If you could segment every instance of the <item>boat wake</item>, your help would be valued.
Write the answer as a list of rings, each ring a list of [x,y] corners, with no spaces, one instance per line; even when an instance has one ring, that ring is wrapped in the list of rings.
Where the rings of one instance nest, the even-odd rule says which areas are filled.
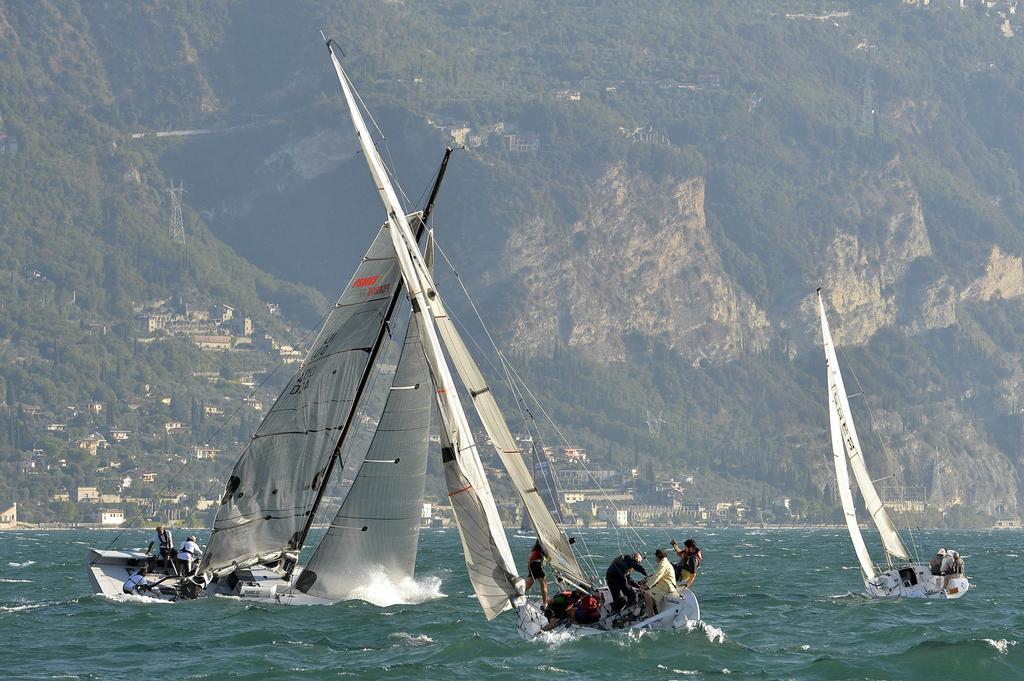
[[[436,576],[430,576],[415,578],[407,578],[394,582],[382,574],[378,574],[369,582],[352,590],[348,598],[362,600],[381,607],[418,604],[448,597],[440,591],[442,579]]]

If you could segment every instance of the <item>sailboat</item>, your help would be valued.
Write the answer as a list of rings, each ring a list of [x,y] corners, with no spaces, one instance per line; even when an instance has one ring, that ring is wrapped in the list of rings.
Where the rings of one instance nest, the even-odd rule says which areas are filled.
[[[573,550],[573,542],[555,521],[526,464],[492,392],[450,317],[434,282],[433,275],[418,248],[411,227],[364,120],[353,87],[338,58],[334,40],[325,40],[359,143],[387,215],[386,230],[391,239],[412,304],[440,418],[439,432],[446,486],[461,539],[468,575],[483,613],[490,620],[509,609],[516,609],[518,633],[527,640],[539,636],[546,621],[538,601],[525,598],[523,578],[518,574],[455,380],[455,373],[471,400],[487,435],[522,502],[557,580],[565,587],[587,592],[602,592],[602,587],[582,569]],[[643,628],[680,628],[700,618],[695,595],[687,589],[682,596],[666,598],[658,615],[627,624]],[[583,628],[586,635],[611,628],[618,614],[610,612],[611,599],[605,597],[601,620],[596,626]],[[455,368],[454,375],[448,364],[448,356]]]
[[[817,292],[828,382],[828,398],[831,439],[837,485],[846,523],[860,566],[867,595],[873,598],[915,597],[937,599],[953,599],[962,597],[969,589],[968,579],[962,575],[954,575],[948,578],[932,575],[928,565],[912,561],[911,556],[889,516],[874,486],[866,467],[860,443],[852,416],[821,294],[820,287]],[[867,511],[880,535],[886,558],[885,566],[879,567],[873,563],[858,524],[848,468],[852,470]]]
[[[394,583],[413,577],[425,478],[432,399],[428,370],[421,345],[422,312],[410,305],[388,225],[381,227],[313,342],[310,350],[240,455],[225,484],[210,539],[194,577],[179,577],[177,569],[138,550],[90,549],[89,573],[99,594],[121,595],[123,583],[141,567],[149,568],[144,595],[167,601],[218,593],[290,604],[327,604],[348,598],[371,575],[382,575]],[[343,501],[304,568],[297,563],[337,471],[341,471]],[[424,211],[402,216],[415,249],[421,238],[452,152],[446,152]]]

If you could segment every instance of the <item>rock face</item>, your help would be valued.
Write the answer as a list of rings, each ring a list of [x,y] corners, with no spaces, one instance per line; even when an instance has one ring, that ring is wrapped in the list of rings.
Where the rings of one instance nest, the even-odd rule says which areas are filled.
[[[997,245],[992,250],[984,274],[975,280],[960,293],[960,300],[975,300],[988,301],[994,298],[1010,299],[1024,295],[1024,267],[1021,256],[1014,256],[1002,253]]]
[[[920,199],[913,185],[905,176],[897,157],[878,173],[862,176],[849,196],[847,214],[857,231],[838,232],[828,249],[822,279],[831,308],[838,319],[835,330],[837,343],[859,344],[866,342],[881,328],[896,323],[898,307],[895,285],[901,282],[914,260],[931,256],[932,250],[925,225]],[[945,315],[934,315],[926,302],[926,319],[919,325],[931,329],[935,324],[950,323]],[[937,290],[931,297],[942,297]]]
[[[765,342],[769,325],[764,313],[735,285],[724,269],[720,253],[706,228],[703,178],[686,178],[661,187],[649,176],[629,174],[620,165],[607,171],[593,189],[593,198],[578,221],[559,234],[552,226],[533,219],[510,237],[503,261],[511,264],[510,278],[524,290],[516,299],[529,301],[515,318],[513,338],[518,350],[548,354],[556,341],[606,361],[624,360],[626,339],[633,333],[657,338],[692,362],[724,359],[738,354],[745,345],[758,346]]]

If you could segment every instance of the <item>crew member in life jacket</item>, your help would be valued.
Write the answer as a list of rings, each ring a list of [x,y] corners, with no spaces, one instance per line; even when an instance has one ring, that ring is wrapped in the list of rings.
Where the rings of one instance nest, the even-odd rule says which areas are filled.
[[[631,555],[625,554],[616,557],[612,562],[606,572],[606,583],[612,598],[612,611],[617,611],[626,605],[634,603],[636,598],[636,591],[629,575],[635,570],[647,578],[648,574],[641,564],[643,556],[638,552]]]
[[[581,598],[578,605],[572,612],[572,619],[574,623],[585,626],[595,624],[599,622],[601,618],[601,603],[595,594],[589,593]]]
[[[651,616],[658,613],[661,602],[668,595],[678,595],[676,588],[675,572],[673,564],[668,561],[667,553],[659,547],[655,553],[657,567],[653,575],[643,581],[643,595],[646,607],[646,615]]]
[[[580,599],[582,594],[574,590],[565,590],[553,596],[544,610],[544,613],[548,620],[546,625],[542,626],[542,631],[549,631],[572,618],[572,614]]]
[[[943,548],[940,548],[935,555],[929,562],[930,575],[937,576],[942,575],[941,567],[947,551]]]
[[[673,548],[680,559],[679,563],[674,564],[677,582],[685,582],[684,588],[689,589],[692,585],[696,578],[697,571],[701,564],[703,559],[701,550],[696,544],[694,539],[690,538],[685,541],[682,549],[674,539],[670,542]]]
[[[190,536],[182,544],[177,555],[178,560],[182,565],[182,575],[187,576],[191,575],[193,570],[193,561],[204,553],[196,542],[196,536]]]
[[[151,555],[152,548],[156,544],[162,562],[164,571],[168,574],[176,575],[177,571],[174,562],[175,550],[172,535],[170,530],[158,525],[146,549],[147,555]]]
[[[529,593],[535,581],[539,581],[542,601],[542,607],[547,607],[548,603],[548,586],[546,580],[546,574],[543,568],[543,562],[546,556],[543,548],[538,538],[531,550],[528,560],[528,576],[525,583],[525,593]]]
[[[147,567],[143,566],[127,579],[122,586],[123,593],[140,595],[152,589],[145,578],[148,573]]]

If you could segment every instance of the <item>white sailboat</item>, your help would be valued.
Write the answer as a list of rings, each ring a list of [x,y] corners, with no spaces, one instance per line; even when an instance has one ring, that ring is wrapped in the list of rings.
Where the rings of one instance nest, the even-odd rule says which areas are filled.
[[[517,628],[522,638],[535,638],[546,622],[539,601],[524,597],[524,580],[518,574],[445,352],[445,350],[522,502],[559,583],[580,591],[602,592],[595,579],[584,572],[574,554],[571,541],[554,520],[543,499],[487,383],[447,313],[428,266],[416,245],[410,226],[365,123],[352,86],[336,54],[332,39],[326,42],[358,140],[385,209],[387,226],[416,315],[420,313],[418,329],[435,390],[440,420],[440,437],[447,488],[462,542],[469,577],[484,614],[490,620],[509,608],[517,610]],[[666,598],[658,615],[625,624],[642,628],[679,628],[699,619],[699,607],[693,593],[687,590],[682,596]],[[619,614],[610,612],[610,598],[605,597],[601,621],[590,627],[570,626],[584,635],[610,629]]]
[[[817,291],[828,381],[828,397],[831,439],[837,485],[846,523],[860,566],[867,595],[873,598],[916,597],[938,599],[954,599],[963,596],[970,588],[965,575],[954,575],[949,578],[932,574],[929,565],[912,561],[910,554],[893,524],[874,486],[866,467],[859,439],[856,431],[819,287]],[[886,558],[885,566],[879,567],[873,563],[857,521],[848,467],[853,470],[855,481],[864,501],[866,509],[880,534]]]
[[[330,603],[345,599],[373,575],[383,575],[394,583],[413,577],[426,468],[432,395],[429,375],[421,345],[422,314],[410,306],[388,226],[378,232],[299,367],[239,457],[227,481],[208,545],[193,579],[178,578],[176,571],[138,550],[91,550],[89,572],[98,593],[120,596],[124,582],[142,566],[149,567],[147,596],[168,600],[217,593],[295,604]],[[351,483],[339,490],[344,496],[337,513],[304,569],[296,563],[337,470]],[[444,175],[450,149],[439,171],[425,210],[403,217],[415,249]]]

